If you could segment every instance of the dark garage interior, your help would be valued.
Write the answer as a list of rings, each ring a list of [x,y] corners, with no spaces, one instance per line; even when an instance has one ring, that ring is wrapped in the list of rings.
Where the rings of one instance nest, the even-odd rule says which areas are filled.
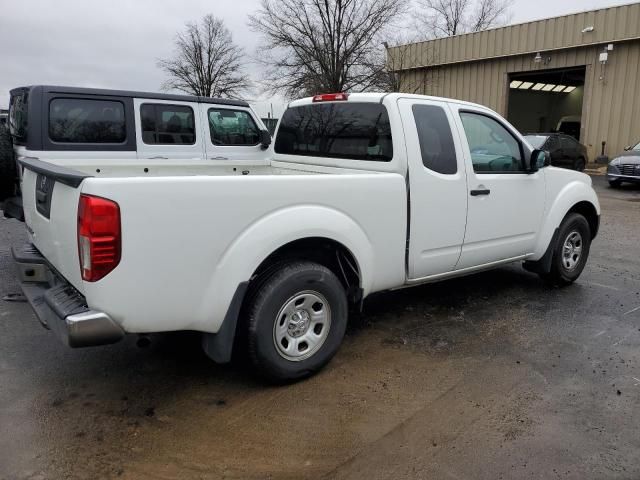
[[[530,133],[562,131],[580,140],[580,135],[585,79],[585,66],[576,68],[549,70],[512,74],[509,77],[508,120],[524,134]]]

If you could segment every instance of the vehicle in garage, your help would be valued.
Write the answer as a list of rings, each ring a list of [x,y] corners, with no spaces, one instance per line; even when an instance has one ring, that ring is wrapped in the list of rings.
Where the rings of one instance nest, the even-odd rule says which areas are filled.
[[[43,324],[55,331],[72,347],[113,343],[129,333],[190,330],[203,332],[203,349],[215,362],[229,361],[234,343],[243,344],[255,368],[273,380],[294,380],[308,376],[327,364],[340,347],[346,328],[350,303],[357,308],[369,294],[465,275],[517,261],[555,285],[568,285],[580,276],[599,225],[599,203],[588,175],[548,166],[546,152],[533,148],[512,125],[487,107],[462,101],[408,94],[326,94],[291,102],[280,121],[273,145],[268,134],[253,133],[250,143],[242,134],[247,125],[230,117],[233,111],[251,112],[243,106],[209,104],[215,100],[192,97],[157,98],[140,92],[47,90],[47,102],[24,98],[30,122],[15,125],[16,153],[23,170],[22,189],[28,244],[13,249],[22,289]],[[152,107],[161,120],[160,110],[180,113],[192,128],[180,145],[175,141],[179,132],[170,133],[171,145],[156,145],[164,138],[144,123],[144,111]],[[151,146],[164,149],[143,158],[135,153]],[[222,138],[240,143],[233,148],[208,141]],[[212,115],[222,109],[223,137]]]
[[[619,187],[623,182],[636,183],[640,183],[640,142],[635,145],[626,147],[624,152],[620,154],[610,161],[607,168],[607,180],[612,187]]]
[[[563,117],[559,120],[558,124],[555,130],[558,132],[563,133],[572,137],[577,141],[579,141],[581,126],[581,117],[579,116],[572,115]]]
[[[549,152],[551,165],[561,167],[568,168],[579,171],[583,171],[587,163],[587,151],[586,147],[578,142],[571,136],[560,133],[534,133],[525,135],[525,139],[535,148]]]

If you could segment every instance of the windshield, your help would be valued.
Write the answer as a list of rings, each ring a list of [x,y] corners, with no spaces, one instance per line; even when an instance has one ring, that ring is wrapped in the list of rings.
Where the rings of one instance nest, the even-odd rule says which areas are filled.
[[[534,148],[538,149],[542,147],[548,138],[548,136],[540,135],[528,135],[524,137]]]
[[[635,151],[640,151],[640,143],[637,144],[631,149]]]

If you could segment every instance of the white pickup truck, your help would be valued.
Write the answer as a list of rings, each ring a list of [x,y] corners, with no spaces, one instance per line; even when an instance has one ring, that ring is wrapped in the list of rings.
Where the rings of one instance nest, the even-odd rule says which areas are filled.
[[[43,324],[56,331],[73,347],[116,342],[126,334],[186,330],[203,331],[203,348],[217,362],[229,361],[234,345],[244,345],[256,369],[271,379],[286,381],[306,377],[326,365],[339,348],[347,325],[349,304],[359,305],[371,293],[461,276],[517,261],[556,285],[574,282],[583,270],[599,224],[600,207],[588,175],[548,166],[546,152],[533,150],[516,129],[489,108],[461,101],[407,94],[327,94],[291,102],[281,119],[272,145],[248,105],[214,105],[215,100],[173,96],[169,98],[126,92],[84,91],[66,111],[53,90],[45,90],[35,107],[16,100],[22,111],[9,114],[22,176],[24,213],[30,244],[13,248],[23,290]],[[112,146],[125,145],[128,150],[113,151]],[[65,91],[63,98],[74,98],[73,91]],[[122,112],[108,103],[119,102]],[[176,110],[166,116],[162,108]]]

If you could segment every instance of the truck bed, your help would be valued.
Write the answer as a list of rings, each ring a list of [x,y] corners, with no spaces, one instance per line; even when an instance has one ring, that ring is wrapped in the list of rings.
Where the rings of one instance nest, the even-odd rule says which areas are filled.
[[[239,283],[246,281],[264,258],[284,244],[297,239],[316,237],[330,238],[351,249],[363,252],[361,269],[368,280],[362,289],[367,293],[397,286],[405,281],[405,252],[407,217],[405,179],[399,174],[275,162],[268,165],[171,165],[153,166],[114,164],[112,159],[107,167],[80,165],[57,167],[50,164],[49,175],[40,161],[40,170],[26,163],[23,179],[25,218],[32,242],[55,270],[86,297],[89,307],[106,312],[128,332],[179,330],[216,331]],[[122,236],[122,253],[120,264],[106,277],[94,283],[81,280],[77,239],[77,208],[81,193],[111,199],[119,204]],[[40,212],[36,200],[38,186],[47,175],[55,179],[49,207],[49,219]],[[60,171],[72,176],[65,180]]]

